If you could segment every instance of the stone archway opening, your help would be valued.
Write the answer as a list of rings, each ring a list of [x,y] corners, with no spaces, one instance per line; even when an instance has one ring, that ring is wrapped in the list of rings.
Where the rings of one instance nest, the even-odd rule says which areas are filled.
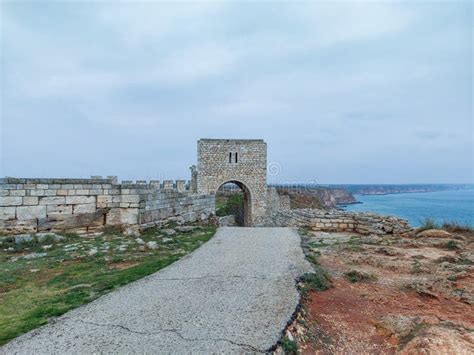
[[[239,181],[231,180],[220,185],[216,192],[216,215],[219,217],[223,217],[228,216],[235,221],[235,226],[252,226],[251,215],[251,194],[249,188]]]
[[[244,190],[245,204],[245,216],[244,226],[265,226],[267,215],[267,152],[266,143],[260,139],[199,139],[197,146],[197,166],[192,168],[192,185],[198,194],[215,194],[222,184],[233,182]]]

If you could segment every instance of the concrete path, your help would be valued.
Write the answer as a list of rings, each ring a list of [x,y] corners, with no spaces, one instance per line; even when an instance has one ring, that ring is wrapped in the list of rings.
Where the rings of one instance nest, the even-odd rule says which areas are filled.
[[[295,287],[295,279],[302,274],[311,270],[303,255],[298,234],[290,228],[220,228],[215,237],[191,254],[157,273],[128,285],[89,304],[67,313],[54,322],[17,338],[0,349],[0,354],[25,353],[141,353],[212,352],[264,352],[276,344],[299,302],[299,295]]]

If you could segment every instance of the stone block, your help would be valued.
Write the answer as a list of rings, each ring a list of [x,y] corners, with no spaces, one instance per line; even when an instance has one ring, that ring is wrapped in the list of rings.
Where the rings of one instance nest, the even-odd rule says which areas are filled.
[[[40,205],[36,206],[25,206],[17,207],[17,219],[22,220],[28,220],[38,218],[45,218],[46,216],[46,212],[47,210],[45,205]]]
[[[74,190],[76,191],[75,195],[88,195],[90,194],[90,190],[88,189],[76,189],[78,190]]]
[[[26,206],[34,205],[38,205],[38,200],[40,199],[36,196],[26,196],[24,197],[23,198],[23,205]]]
[[[103,208],[107,207],[107,204],[113,202],[113,198],[114,197],[106,195],[108,196],[101,195],[103,196],[97,196],[97,207],[99,208]]]
[[[11,219],[15,219],[16,215],[16,207],[0,207],[0,219],[3,220]]]
[[[58,214],[72,214],[72,209],[73,211],[72,205],[48,205],[47,208],[47,214],[48,216]]]
[[[49,189],[44,191],[44,196],[56,196],[57,190]]]
[[[36,189],[44,190],[48,189],[48,185],[46,184],[37,184],[36,187]]]
[[[122,196],[121,202],[126,203],[137,203],[141,200],[140,199],[139,195],[126,195]]]
[[[38,232],[55,231],[72,230],[80,228],[88,228],[99,227],[103,226],[105,212],[107,211],[103,209],[99,209],[92,213],[85,213],[69,215],[65,214],[59,214],[40,219],[38,221]]]
[[[6,196],[4,197],[0,197],[0,206],[18,206],[22,205],[22,197],[18,197]]]
[[[45,196],[45,190],[33,189],[31,190],[30,191],[30,196]]]
[[[68,194],[68,190],[64,189],[58,189],[56,195],[59,196],[67,196]],[[69,191],[71,191],[70,189]]]
[[[116,208],[111,210],[107,215],[106,221],[108,225],[129,224],[129,225],[138,224],[138,208],[133,209],[131,208]]]
[[[24,196],[26,195],[26,191],[22,189],[23,190],[10,190],[10,194],[8,195],[13,196],[19,197],[17,196]]]
[[[39,199],[39,204],[42,205],[58,205],[65,204],[66,202],[66,197],[61,196],[59,197],[43,197]]]
[[[0,195],[1,197],[8,196],[9,196],[9,190],[0,190]]]
[[[10,220],[0,220],[0,229],[3,232],[15,234],[23,233],[36,232],[37,230],[37,219],[23,220],[16,220],[18,219]]]
[[[67,196],[66,199],[66,204],[85,204],[94,203],[94,205],[96,201],[96,197],[94,196]]]
[[[19,234],[21,235],[17,235],[14,237],[15,243],[16,244],[18,245],[19,244],[31,242],[33,241],[33,236],[30,234]]]
[[[96,209],[96,204],[94,203],[90,203],[92,204],[80,204],[74,205],[73,212],[74,214],[87,213],[94,213]]]

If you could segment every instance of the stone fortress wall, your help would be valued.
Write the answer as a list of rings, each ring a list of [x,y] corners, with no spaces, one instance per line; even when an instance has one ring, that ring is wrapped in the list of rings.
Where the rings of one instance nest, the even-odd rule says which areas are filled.
[[[190,184],[183,180],[166,180],[161,183],[157,181],[123,181],[120,185],[115,177],[104,178],[95,176],[88,179],[36,179],[6,178],[0,179],[0,233],[6,234],[65,231],[72,231],[80,233],[89,233],[102,230],[106,226],[139,226],[143,227],[162,224],[171,219],[190,222],[200,219],[205,219],[214,213],[214,195],[196,195],[190,188]]]
[[[191,167],[191,181],[180,180],[150,181],[123,181],[119,184],[115,176],[104,178],[95,175],[89,179],[54,179],[6,178],[0,179],[0,234],[8,234],[71,231],[84,234],[97,232],[108,226],[119,226],[135,235],[139,229],[162,225],[170,221],[181,223],[207,219],[215,214],[215,195],[220,186],[228,182],[234,182],[244,190],[245,226],[286,226],[297,227],[306,226],[319,231],[352,231],[364,234],[377,233],[401,233],[411,228],[406,220],[367,213],[357,213],[334,210],[329,211],[313,209],[290,209],[290,199],[288,195],[280,195],[275,188],[267,186],[267,147],[264,140],[202,139],[198,141],[197,167]]]

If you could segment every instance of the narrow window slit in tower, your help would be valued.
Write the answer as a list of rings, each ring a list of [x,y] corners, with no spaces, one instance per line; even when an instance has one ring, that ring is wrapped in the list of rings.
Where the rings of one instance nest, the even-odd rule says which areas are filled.
[[[238,163],[238,154],[236,151],[235,156],[235,163]]]
[[[232,153],[229,153],[229,163],[232,163]]]

